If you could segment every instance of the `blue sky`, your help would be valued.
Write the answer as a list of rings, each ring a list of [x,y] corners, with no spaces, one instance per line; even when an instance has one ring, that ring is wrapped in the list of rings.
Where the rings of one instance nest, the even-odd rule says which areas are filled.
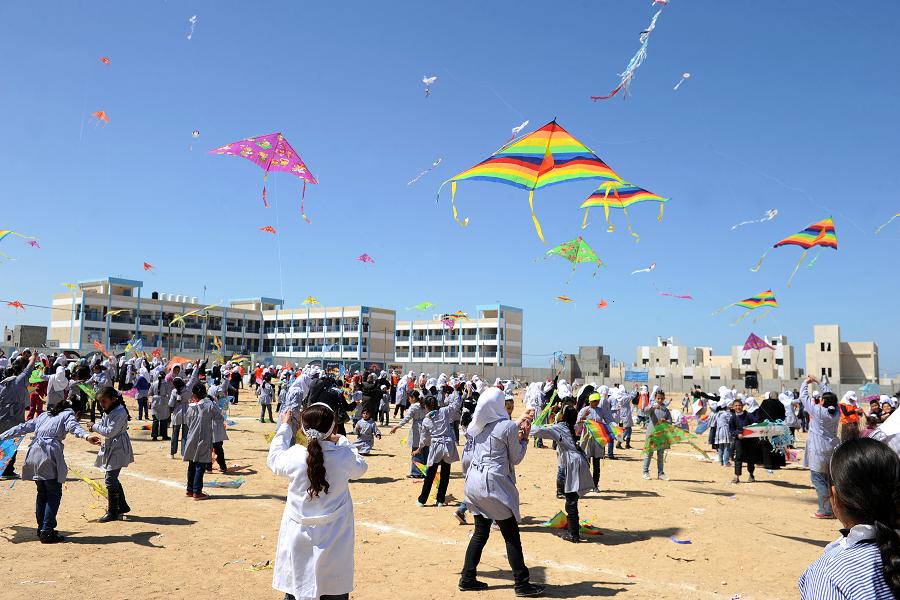
[[[36,235],[42,247],[34,250],[13,237],[0,242],[0,250],[18,259],[0,265],[0,297],[45,305],[63,282],[109,275],[143,279],[146,289],[201,296],[206,285],[206,300],[283,295],[289,307],[311,294],[328,304],[367,304],[401,309],[427,299],[448,312],[497,301],[524,308],[526,364],[543,366],[551,352],[600,343],[618,360],[634,361],[634,348],[661,335],[727,352],[749,334],[786,334],[801,350],[816,323],[840,323],[846,340],[876,340],[881,350],[881,372],[900,372],[900,350],[892,338],[900,328],[896,258],[900,221],[875,236],[874,229],[899,210],[897,44],[887,25],[900,18],[900,4],[889,2],[792,1],[672,0],[660,18],[629,98],[593,104],[588,97],[611,91],[651,17],[650,0],[610,0],[589,2],[321,3],[279,2],[65,2],[0,4],[0,132],[0,227]],[[637,206],[628,214],[642,241],[633,244],[618,212],[616,233],[606,233],[599,210],[583,233],[579,205],[595,186],[587,181],[538,190],[535,205],[549,243],[584,235],[607,264],[596,277],[584,266],[570,279],[569,263],[541,258],[547,249],[533,233],[525,191],[495,183],[461,182],[456,202],[472,225],[462,230],[452,221],[448,194],[434,202],[441,181],[487,157],[507,139],[512,127],[529,118],[529,130],[555,118],[627,179],[671,199],[659,224],[655,205]],[[269,177],[269,210],[261,207],[262,170],[240,158],[208,155],[205,151],[238,139],[281,130],[321,182],[306,192],[310,226],[299,218],[299,180],[284,174]],[[785,285],[801,249],[772,250],[759,274],[748,271],[772,243],[830,214],[834,216],[840,250],[824,252],[812,269],[801,268],[790,290]],[[742,309],[712,318],[713,309],[772,287],[782,306],[760,322],[729,326]],[[48,311],[1,309],[0,323],[47,323]],[[776,220],[731,231],[731,224],[761,216],[770,207],[780,210]],[[413,186],[405,184],[440,156],[443,163]],[[100,109],[109,113],[109,126],[95,126],[87,115]],[[438,75],[431,98],[423,97],[422,75]],[[694,295],[694,302],[664,298],[656,290]],[[376,258],[375,268],[353,261],[363,251]],[[677,92],[672,89],[684,70],[693,75]],[[186,39],[192,14],[199,18],[192,41]],[[629,275],[653,262],[659,266],[652,274]],[[279,229],[278,240],[258,229],[268,224]],[[576,305],[557,303],[556,295],[572,296]],[[142,261],[156,265],[155,275],[142,272]],[[192,130],[202,132],[190,152]]]

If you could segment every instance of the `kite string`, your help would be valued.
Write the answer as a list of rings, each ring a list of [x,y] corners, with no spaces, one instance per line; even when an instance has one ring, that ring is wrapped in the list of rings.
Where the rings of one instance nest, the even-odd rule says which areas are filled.
[[[279,267],[280,291],[282,301],[284,297],[283,270],[282,263],[281,246],[280,242],[281,230],[280,226],[277,188],[277,177],[273,179],[273,188],[274,194],[273,202],[275,210],[275,225],[277,233],[275,234],[277,252]],[[276,324],[276,332],[277,330],[277,322]]]

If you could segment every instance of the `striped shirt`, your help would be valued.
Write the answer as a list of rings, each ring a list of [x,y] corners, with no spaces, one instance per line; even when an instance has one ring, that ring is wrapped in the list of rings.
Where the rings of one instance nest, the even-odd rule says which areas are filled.
[[[883,565],[879,549],[874,542],[875,530],[873,526],[864,524],[853,527],[846,536],[829,544],[820,558],[807,568],[798,581],[801,600],[893,600],[894,596],[886,582],[882,570]]]

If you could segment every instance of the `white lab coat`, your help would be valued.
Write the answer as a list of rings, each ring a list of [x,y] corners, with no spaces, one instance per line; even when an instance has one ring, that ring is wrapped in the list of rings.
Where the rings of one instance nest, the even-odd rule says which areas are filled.
[[[306,474],[307,449],[301,445],[291,446],[293,432],[289,425],[281,424],[271,444],[267,464],[275,474],[290,477],[288,496],[279,531],[272,587],[279,591],[291,594],[298,600],[316,600],[322,595],[337,595],[349,593],[353,590],[355,537],[353,507],[348,481],[362,476],[367,471],[367,464],[343,436],[337,444],[327,441],[321,442],[327,479],[330,487],[328,492],[311,499],[307,492],[309,481]]]

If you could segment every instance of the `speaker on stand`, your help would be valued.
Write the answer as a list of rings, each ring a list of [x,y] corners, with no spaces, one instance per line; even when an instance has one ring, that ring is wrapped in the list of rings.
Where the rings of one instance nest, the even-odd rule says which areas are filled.
[[[749,390],[749,389],[758,390],[759,387],[757,373],[754,371],[746,371],[744,379],[744,387]]]

